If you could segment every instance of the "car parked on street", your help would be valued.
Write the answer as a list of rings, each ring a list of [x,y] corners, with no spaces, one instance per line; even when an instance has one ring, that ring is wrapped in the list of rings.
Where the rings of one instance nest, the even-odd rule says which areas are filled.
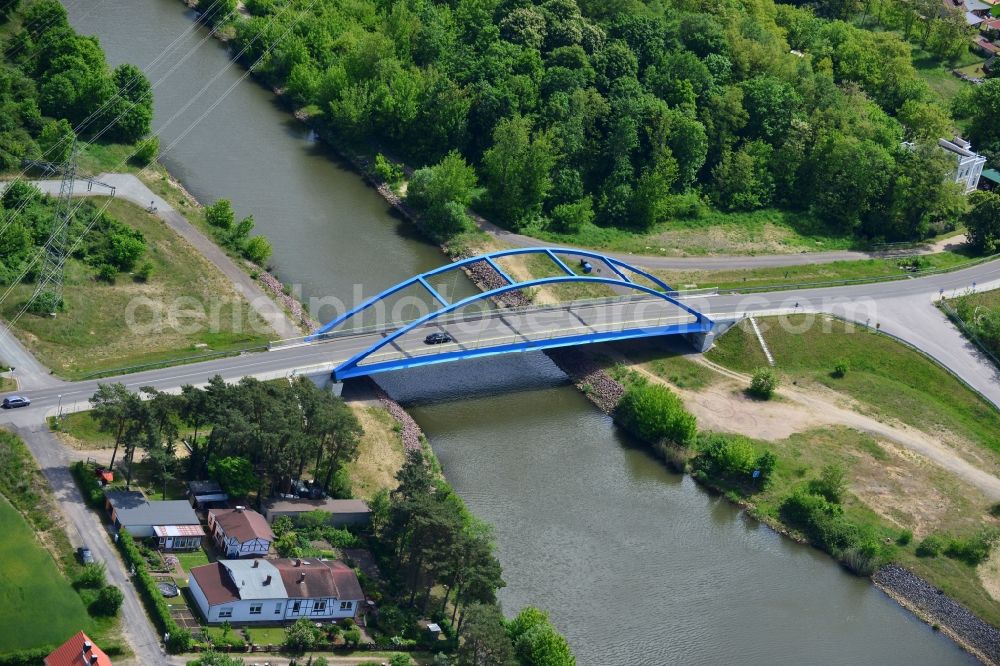
[[[79,558],[82,564],[89,564],[95,562],[92,552],[89,548],[85,547],[77,547],[77,553]]]
[[[31,403],[30,399],[24,396],[13,395],[4,398],[2,402],[2,408],[9,409],[20,407],[28,407]]]
[[[432,345],[446,343],[453,341],[452,337],[446,333],[440,332],[435,332],[425,337],[424,343],[428,345]]]

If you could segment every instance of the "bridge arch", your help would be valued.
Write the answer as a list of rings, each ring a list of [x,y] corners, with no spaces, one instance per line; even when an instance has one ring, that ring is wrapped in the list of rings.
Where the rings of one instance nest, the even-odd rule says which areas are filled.
[[[587,249],[534,247],[509,249],[470,257],[415,276],[383,291],[317,329],[306,340],[313,341],[332,335],[335,329],[381,301],[411,286],[420,285],[442,306],[401,326],[335,368],[334,376],[337,380],[389,370],[487,355],[657,335],[707,332],[714,324],[709,318],[676,298],[676,291],[654,275],[617,259]],[[416,329],[477,302],[485,301],[512,291],[559,283],[587,283],[608,285],[653,296],[679,309],[690,318],[686,321],[670,322],[575,335],[553,336],[543,340],[527,339],[507,344],[472,348],[464,347],[414,355],[404,354],[399,358],[381,362],[367,363],[362,362]],[[431,286],[427,279],[480,262],[488,264],[506,284],[454,302],[449,302]],[[509,276],[495,261],[501,257],[526,254],[545,255],[566,274],[528,280],[517,280]],[[579,275],[569,267],[562,257],[585,258],[594,260],[608,267],[615,277]],[[629,274],[643,277],[655,286],[637,283]]]

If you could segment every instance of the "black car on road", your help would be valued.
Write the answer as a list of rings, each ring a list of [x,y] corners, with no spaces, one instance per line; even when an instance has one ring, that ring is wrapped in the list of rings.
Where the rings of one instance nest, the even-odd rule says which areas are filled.
[[[446,343],[453,341],[452,337],[446,333],[440,332],[436,332],[425,336],[424,343],[428,345],[432,345]]]
[[[2,407],[6,409],[29,406],[31,402],[29,398],[22,396],[13,396],[5,397],[2,402]]]
[[[89,564],[94,562],[94,558],[92,552],[89,548],[85,547],[77,547],[77,553],[81,563],[84,564]]]

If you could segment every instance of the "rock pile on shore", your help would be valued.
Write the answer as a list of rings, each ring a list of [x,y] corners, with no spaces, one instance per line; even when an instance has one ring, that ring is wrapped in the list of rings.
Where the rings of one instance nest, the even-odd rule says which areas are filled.
[[[892,597],[913,608],[931,621],[940,625],[956,635],[960,641],[994,663],[1000,663],[1000,631],[979,618],[966,608],[912,572],[898,565],[889,565],[880,569],[872,576],[872,580]]]
[[[483,291],[488,291],[506,286],[507,283],[494,268],[484,261],[477,261],[465,267],[465,271],[472,281]],[[514,290],[493,298],[494,302],[501,307],[509,307],[513,308],[531,305],[531,301],[521,290]]]
[[[574,349],[566,348],[555,348],[547,351],[548,356],[568,375],[572,378],[590,400],[599,408],[606,413],[611,414],[624,394],[624,387],[584,353]]]
[[[405,450],[422,450],[420,439],[422,432],[419,426],[410,415],[373,380],[369,377],[364,378],[368,383],[374,396],[379,402],[401,426],[401,438]]]

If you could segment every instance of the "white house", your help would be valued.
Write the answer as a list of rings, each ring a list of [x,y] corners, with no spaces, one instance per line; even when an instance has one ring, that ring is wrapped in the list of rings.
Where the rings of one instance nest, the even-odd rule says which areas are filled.
[[[329,621],[354,617],[364,600],[364,595],[354,571],[341,561],[317,559],[254,559],[220,561],[191,569],[189,579],[190,593],[208,623],[284,623],[304,617],[317,621]]]
[[[954,178],[955,182],[962,185],[966,194],[976,190],[985,164],[986,158],[974,152],[969,142],[957,136],[951,140],[939,139],[939,146],[953,155],[957,162]]]
[[[211,509],[208,513],[208,529],[220,550],[228,558],[266,556],[275,537],[270,526],[260,513],[239,506],[234,509]]]

